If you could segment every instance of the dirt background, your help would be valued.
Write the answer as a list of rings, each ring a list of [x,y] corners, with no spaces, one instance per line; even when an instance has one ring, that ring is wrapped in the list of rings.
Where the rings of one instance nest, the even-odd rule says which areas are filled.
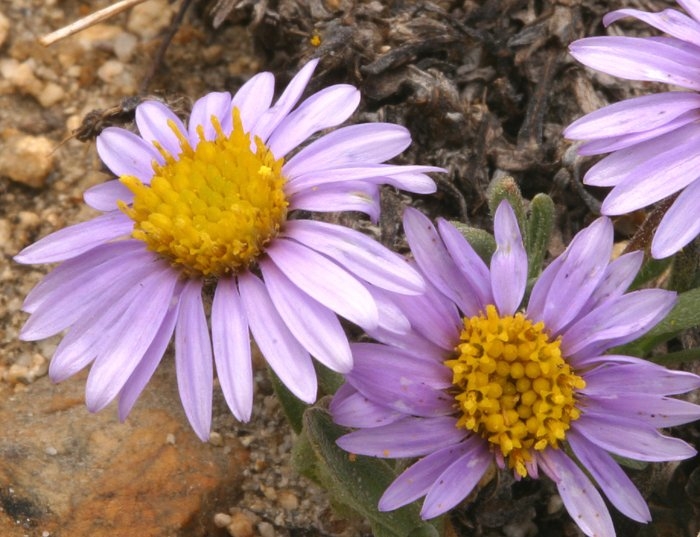
[[[332,83],[348,82],[360,87],[364,100],[350,122],[389,121],[408,126],[415,142],[397,161],[445,166],[436,196],[414,198],[386,189],[378,237],[392,248],[400,244],[400,209],[410,202],[433,216],[445,216],[490,229],[486,195],[492,179],[511,174],[527,198],[544,191],[556,201],[557,219],[549,253],[558,255],[572,236],[594,218],[603,192],[582,188],[579,173],[592,162],[577,159],[560,132],[571,121],[610,102],[656,89],[652,84],[631,84],[583,69],[567,55],[566,46],[575,38],[605,33],[599,22],[604,12],[623,6],[655,11],[675,4],[660,0],[557,0],[414,1],[290,0],[149,1],[46,48],[37,39],[113,2],[102,0],[0,0],[0,362],[0,536],[194,535],[229,536],[357,536],[370,534],[362,522],[335,516],[321,490],[295,474],[288,464],[293,440],[263,372],[259,371],[254,418],[249,425],[236,424],[218,396],[212,442],[202,446],[191,433],[179,405],[171,360],[166,360],[127,423],[119,424],[113,406],[93,417],[83,406],[84,374],[54,387],[46,377],[47,363],[59,339],[24,344],[16,337],[26,316],[20,312],[22,299],[49,267],[20,267],[11,258],[23,247],[50,232],[94,216],[82,202],[83,190],[108,178],[95,153],[94,136],[108,124],[131,126],[134,106],[146,96],[162,99],[185,115],[192,101],[210,90],[234,91],[257,70],[274,71],[280,89],[309,58],[322,57],[308,93]],[[503,474],[452,515],[450,536],[526,537],[582,535],[566,514],[551,482],[527,480],[516,484]],[[629,471],[651,504],[654,522],[645,527],[614,515],[620,537],[694,537],[700,528],[700,473],[697,459]],[[642,211],[615,222],[621,249],[647,215]],[[694,424],[673,432],[698,445],[700,432]],[[646,33],[644,26],[624,23],[609,32]]]

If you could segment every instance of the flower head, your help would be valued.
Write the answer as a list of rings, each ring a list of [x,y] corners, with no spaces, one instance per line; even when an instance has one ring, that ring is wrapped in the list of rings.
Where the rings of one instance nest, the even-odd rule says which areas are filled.
[[[583,155],[611,153],[591,168],[584,177],[584,182],[593,186],[614,187],[602,204],[603,215],[619,215],[639,209],[680,192],[662,219],[652,241],[651,252],[655,258],[667,257],[684,247],[700,233],[700,220],[694,215],[700,199],[700,177],[697,172],[700,160],[700,76],[700,0],[678,0],[690,16],[670,8],[655,14],[632,9],[621,9],[607,14],[602,21],[608,25],[624,17],[633,17],[667,33],[669,37],[638,37],[608,36],[585,38],[570,44],[570,53],[584,65],[624,79],[661,82],[685,88],[690,91],[672,91],[633,98],[604,107],[577,120],[564,131],[566,137],[576,140],[586,140],[578,152]]]
[[[656,289],[625,292],[640,266],[643,254],[634,251],[609,262],[613,244],[612,223],[603,216],[575,237],[566,252],[552,262],[537,280],[526,306],[519,308],[526,288],[527,260],[514,212],[504,201],[495,214],[496,251],[488,267],[452,225],[440,219],[437,230],[426,217],[411,208],[406,211],[403,224],[416,261],[429,286],[425,296],[401,297],[401,304],[414,329],[401,337],[379,330],[372,334],[383,343],[353,343],[355,365],[331,403],[332,416],[339,424],[359,429],[339,438],[338,445],[350,452],[379,457],[421,457],[385,491],[378,508],[389,511],[425,496],[421,516],[428,519],[443,514],[466,497],[493,462],[514,472],[516,479],[547,474],[556,484],[566,507],[587,536],[611,536],[615,533],[605,503],[581,467],[593,477],[613,505],[629,517],[644,522],[650,519],[648,508],[638,491],[609,453],[646,462],[689,458],[696,452],[683,441],[661,435],[656,428],[686,423],[700,417],[700,406],[665,396],[700,387],[700,377],[687,373],[670,371],[635,357],[603,354],[606,350],[639,337],[668,313],[675,301],[674,293]]]
[[[316,378],[310,355],[335,371],[346,372],[353,366],[349,344],[336,314],[365,327],[405,332],[409,323],[399,315],[381,316],[380,311],[394,311],[379,289],[412,295],[423,291],[423,279],[399,257],[360,233],[344,227],[306,219],[300,211],[361,211],[376,219],[379,211],[378,187],[386,183],[414,192],[434,192],[434,182],[423,173],[439,168],[383,164],[409,146],[411,136],[403,127],[382,123],[353,125],[338,129],[300,147],[313,134],[346,121],[361,99],[356,88],[342,84],[322,89],[296,106],[318,61],[311,61],[297,74],[273,106],[274,79],[271,73],[256,74],[236,94],[210,93],[195,103],[187,126],[165,105],[149,100],[135,110],[139,136],[121,128],[107,128],[96,139],[101,159],[118,178],[86,191],[85,201],[103,215],[54,233],[22,251],[15,259],[22,263],[62,262],[27,298],[23,308],[31,314],[20,337],[34,341],[67,330],[50,364],[50,376],[59,382],[92,363],[86,390],[87,408],[97,412],[118,396],[120,417],[124,419],[152,375],[174,333],[177,378],[184,409],[197,435],[206,439],[210,430],[214,362],[225,399],[236,417],[247,421],[251,416],[253,384],[249,330],[272,369],[293,393],[308,403],[316,399]],[[214,291],[209,316],[202,296]]]

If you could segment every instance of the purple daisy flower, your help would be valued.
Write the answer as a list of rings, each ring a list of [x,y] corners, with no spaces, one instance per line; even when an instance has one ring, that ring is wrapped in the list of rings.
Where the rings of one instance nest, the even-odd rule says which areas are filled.
[[[37,340],[67,330],[52,359],[49,372],[54,382],[64,380],[92,363],[85,390],[88,409],[97,412],[118,396],[120,419],[125,418],[155,370],[174,332],[177,380],[184,409],[195,432],[204,440],[210,433],[214,363],[227,404],[238,420],[248,421],[252,412],[253,383],[249,330],[273,371],[296,396],[308,403],[315,401],[317,385],[311,355],[336,372],[351,370],[353,356],[337,314],[367,329],[408,330],[408,322],[378,290],[409,294],[423,293],[423,279],[401,258],[359,232],[336,225],[298,217],[299,211],[362,211],[376,221],[379,212],[378,187],[385,183],[416,193],[434,192],[434,181],[423,173],[440,168],[383,164],[411,144],[407,129],[386,123],[360,124],[339,128],[299,148],[311,135],[344,122],[359,105],[360,95],[356,87],[340,83],[317,92],[296,106],[317,64],[317,59],[304,66],[273,105],[274,76],[266,72],[252,77],[233,97],[228,93],[210,93],[195,103],[187,126],[165,105],[149,100],[135,110],[139,136],[120,128],[106,128],[96,140],[100,158],[118,178],[86,191],[85,201],[103,215],[54,233],[23,250],[15,259],[21,263],[62,263],[31,292],[23,307],[31,315],[21,333],[24,340]],[[203,287],[214,290],[210,307],[203,300]]]
[[[407,209],[403,222],[416,262],[428,285],[426,295],[399,299],[414,329],[400,338],[380,330],[371,334],[384,343],[353,343],[355,365],[329,406],[336,423],[359,429],[341,437],[337,443],[348,452],[384,458],[421,457],[392,483],[380,499],[379,510],[392,510],[425,496],[421,516],[426,519],[438,516],[465,499],[492,463],[511,469],[517,479],[544,473],[555,482],[568,512],[588,536],[613,536],[614,530],[603,499],[583,470],[593,477],[612,504],[629,517],[642,522],[650,521],[649,509],[635,486],[609,454],[646,461],[678,460],[694,456],[695,450],[683,441],[661,435],[656,428],[685,423],[700,418],[700,406],[667,397],[700,387],[700,376],[668,370],[635,357],[602,354],[609,348],[635,339],[663,318],[675,304],[675,293],[656,289],[625,292],[642,263],[642,253],[632,252],[609,262],[613,244],[612,222],[603,216],[575,237],[566,252],[552,262],[537,280],[526,307],[519,309],[526,289],[527,260],[516,218],[509,204],[502,202],[495,215],[496,250],[489,268],[451,224],[439,219],[437,229],[415,209]]]
[[[586,184],[613,188],[602,204],[602,214],[618,215],[639,209],[680,192],[662,219],[652,241],[651,252],[656,259],[673,255],[700,234],[700,219],[695,215],[700,198],[700,175],[697,170],[700,163],[700,55],[700,0],[677,0],[690,16],[671,8],[655,14],[632,9],[620,9],[607,14],[602,21],[606,26],[624,17],[633,17],[667,33],[670,37],[641,38],[618,36],[591,37],[575,41],[570,46],[570,53],[584,65],[611,75],[633,80],[661,82],[685,88],[691,91],[673,91],[633,98],[604,107],[577,120],[563,132],[570,139],[586,141],[578,151],[582,155],[610,154],[590,169],[583,179]]]

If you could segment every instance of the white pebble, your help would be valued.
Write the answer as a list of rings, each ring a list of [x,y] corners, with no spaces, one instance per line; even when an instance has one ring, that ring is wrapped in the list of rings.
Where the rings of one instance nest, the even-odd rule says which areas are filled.
[[[224,528],[230,525],[232,521],[232,517],[225,513],[216,513],[214,516],[214,524],[219,528]]]

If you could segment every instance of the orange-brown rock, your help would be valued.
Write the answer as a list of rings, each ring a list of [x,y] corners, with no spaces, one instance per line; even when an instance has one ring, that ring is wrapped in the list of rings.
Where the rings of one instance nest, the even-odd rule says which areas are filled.
[[[181,407],[172,368],[167,366],[158,372],[125,423],[118,422],[115,404],[97,414],[89,414],[83,402],[85,374],[55,386],[45,377],[27,386],[26,390],[14,391],[6,384],[0,384],[0,422],[4,431],[0,438],[0,535],[7,537],[33,536],[70,537],[140,537],[226,535],[213,524],[213,514],[232,505],[243,468],[247,463],[247,452],[235,439],[225,438],[221,446],[202,443],[190,429]]]

